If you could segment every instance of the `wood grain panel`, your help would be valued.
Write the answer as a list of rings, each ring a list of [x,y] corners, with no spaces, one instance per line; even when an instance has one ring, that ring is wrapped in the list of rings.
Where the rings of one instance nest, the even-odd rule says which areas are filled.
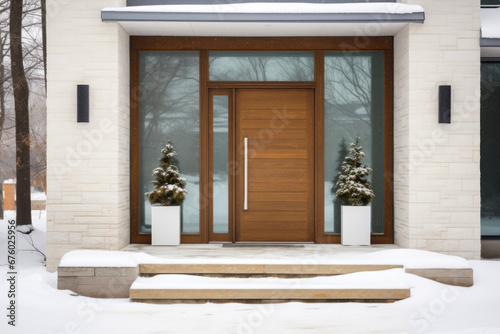
[[[270,182],[250,182],[248,192],[273,192],[277,188],[283,191],[292,192],[303,192],[307,191],[307,186],[302,181],[288,182],[279,182],[275,180],[271,180]]]
[[[277,110],[271,111],[272,115],[277,117],[277,120],[305,120],[307,117],[307,112],[302,109],[295,110],[293,109],[287,108],[286,112],[276,111]],[[270,111],[266,110],[252,110],[246,109],[246,113],[242,115],[242,119],[247,120],[268,120]]]
[[[282,106],[282,103],[285,102],[285,99],[283,99],[277,103],[278,101],[272,103],[268,103],[265,101],[255,101],[250,108],[241,109],[242,111],[246,111],[245,109],[257,110],[266,111],[272,115],[276,113],[281,113],[285,114],[289,109],[294,110],[303,110],[307,108],[306,103],[298,100],[292,100],[286,101],[287,104],[287,106]]]
[[[238,174],[236,184],[236,241],[314,241],[314,89],[238,89],[236,96],[236,158],[239,165],[244,167],[244,138],[248,137],[248,210],[243,210],[244,190],[244,173]]]
[[[303,202],[305,197],[307,197],[307,192],[298,193],[300,192],[293,193],[285,191],[279,192],[274,191],[272,192],[249,192],[248,195],[249,202],[271,202],[275,203],[279,202]],[[289,205],[290,209],[293,209],[295,204],[291,203]]]
[[[277,212],[288,212],[290,209],[290,203],[284,201],[279,203],[262,201],[263,202],[256,201],[252,203],[252,209],[261,212],[266,212],[270,211]],[[297,201],[293,203],[295,210],[300,211],[307,211],[307,203],[303,201]]]
[[[248,173],[249,177],[254,178],[267,178],[282,182],[283,183],[290,181],[299,180],[307,181],[307,169],[284,169],[280,168],[270,169],[262,169],[258,166],[251,169]],[[259,162],[255,162],[256,166]]]
[[[259,159],[259,166],[262,168],[274,168],[278,167],[285,168],[296,168],[303,169],[307,168],[307,163],[308,162],[303,159]]]
[[[286,119],[284,120],[276,118],[272,118],[271,120],[267,119],[268,120],[246,120],[243,129],[265,129],[278,130],[282,130],[286,128],[289,129],[305,129],[307,128],[304,120],[298,120]]]
[[[260,241],[276,241],[277,236],[284,240],[279,241],[300,242],[302,241],[303,235],[307,234],[307,226],[301,222],[293,221],[253,221],[241,224],[241,234],[244,236],[259,237]],[[263,233],[264,230],[267,233]]]
[[[246,221],[250,222],[254,221],[259,222],[265,221],[270,222],[276,222],[274,221],[280,222],[284,221],[291,222],[299,222],[307,220],[307,211],[302,212],[298,211],[290,211],[277,213],[267,212],[260,212],[249,206],[249,212],[241,217],[242,221]]]
[[[212,274],[221,277],[231,276],[233,274],[253,274],[260,276],[268,274],[273,275],[277,274],[289,276],[295,275],[306,274],[318,276],[323,275],[336,275],[370,271],[379,271],[399,268],[403,268],[403,265],[398,265],[350,264],[344,265],[340,264],[252,264],[232,263],[228,264],[210,263],[177,263],[161,264],[148,263],[139,265],[139,269],[140,275],[167,274]],[[426,273],[438,271],[437,277],[460,277],[472,278],[472,269],[406,269],[406,272],[412,273],[421,276]],[[83,276],[92,276],[94,268],[82,268],[85,269],[92,269],[92,274]],[[70,275],[64,276],[74,276],[75,272],[69,272]],[[65,269],[73,269],[66,267]]]
[[[269,149],[264,147],[263,149],[257,149],[249,151],[248,155],[252,159],[267,159],[271,158],[284,159],[307,159],[310,154],[306,149]]]
[[[302,50],[317,50],[321,49],[332,50],[338,50],[343,52],[351,50],[357,51],[364,50],[393,50],[393,37],[324,37],[213,37],[165,37],[153,36],[149,37],[139,36],[130,36],[131,49],[156,50],[197,50],[204,49],[225,51],[234,50],[239,50],[243,51],[254,50],[268,51],[273,50],[279,51]]]
[[[322,300],[373,300],[392,301],[405,299],[411,296],[411,289],[302,289],[298,288],[288,289],[205,289],[130,289],[130,298],[132,301],[165,300],[225,300],[229,301],[242,300]]]
[[[277,149],[286,148],[288,149],[293,148],[306,148],[308,147],[304,144],[304,140],[297,140],[299,139],[293,140],[294,139],[289,140],[275,139],[271,141],[261,142],[253,141],[249,143],[249,148],[252,149],[259,149],[264,147],[268,149],[272,149],[277,148]]]
[[[308,136],[308,132],[307,129],[290,129],[286,131],[274,131],[267,129],[242,129],[240,130],[242,137],[248,137],[252,136],[254,139],[264,143],[269,142],[275,139],[295,139],[306,140]],[[236,146],[240,148],[244,146]]]

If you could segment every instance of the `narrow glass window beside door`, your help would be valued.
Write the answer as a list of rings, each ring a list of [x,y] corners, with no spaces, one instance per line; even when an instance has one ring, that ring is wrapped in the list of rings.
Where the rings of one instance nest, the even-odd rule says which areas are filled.
[[[498,131],[498,125],[500,122],[500,62],[483,62],[481,65],[481,127],[480,142],[481,200],[481,235],[484,237],[500,237],[500,172],[500,135]]]
[[[350,143],[355,142],[357,136],[361,137],[361,144],[365,153],[364,163],[373,169],[371,176],[372,186],[376,196],[371,204],[372,208],[372,233],[384,233],[384,227],[384,112],[384,72],[383,61],[384,57],[382,52],[360,52],[356,53],[326,52],[325,58],[324,144],[325,148],[324,165],[324,217],[326,233],[340,233],[340,218],[341,204],[336,198],[332,190],[335,180],[345,156],[349,153]]]
[[[166,140],[170,140],[178,154],[176,158],[176,163],[183,177],[187,180],[186,188],[188,192],[182,206],[182,233],[199,233],[199,52],[140,52],[140,85],[139,108],[140,128],[139,132],[140,142],[140,187],[140,233],[146,234],[151,232],[151,208],[149,202],[143,194],[152,188],[152,171],[156,167]]]
[[[229,131],[229,119],[228,114],[229,108],[228,104],[229,100],[227,95],[221,96],[216,96],[213,96],[213,195],[213,233],[228,233],[229,215],[229,179],[228,160],[229,144],[228,139]]]

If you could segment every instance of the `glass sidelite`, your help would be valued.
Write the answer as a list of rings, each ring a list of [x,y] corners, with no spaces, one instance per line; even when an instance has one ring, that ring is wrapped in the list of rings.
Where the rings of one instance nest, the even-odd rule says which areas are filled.
[[[213,96],[213,233],[228,233],[229,219],[228,220],[229,204],[229,176],[228,171],[229,119],[228,117],[229,103],[228,95],[222,96]]]
[[[198,52],[140,52],[140,86],[139,107],[140,119],[139,123],[140,129],[140,185],[139,189],[140,203],[140,233],[151,233],[151,206],[143,194],[151,190],[152,172],[158,165],[158,161],[165,141],[170,140],[178,154],[176,158],[176,165],[180,168],[181,176],[187,179],[186,188],[188,192],[182,206],[182,233],[199,233],[199,56]]]
[[[314,81],[314,52],[209,52],[209,81]]]
[[[500,135],[498,131],[498,125],[500,122],[500,62],[481,63],[481,123],[480,146],[481,158],[480,162],[481,180],[481,236],[500,236],[500,145]]]
[[[361,137],[361,145],[366,155],[363,162],[373,169],[371,180],[374,192],[376,196],[371,204],[372,208],[372,233],[384,233],[383,215],[384,149],[383,133],[384,123],[383,115],[384,105],[384,83],[383,52],[360,52],[356,53],[334,52],[326,52],[325,57],[325,84],[324,125],[325,162],[324,197],[324,205],[325,233],[340,233],[340,218],[341,204],[336,198],[332,189],[341,164],[348,153],[350,143],[355,142],[357,136]]]

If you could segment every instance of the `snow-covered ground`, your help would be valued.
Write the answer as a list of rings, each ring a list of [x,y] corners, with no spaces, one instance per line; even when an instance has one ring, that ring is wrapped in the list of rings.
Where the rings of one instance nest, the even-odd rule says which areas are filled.
[[[31,200],[34,201],[45,201],[46,199],[46,194],[43,192],[32,192],[31,195]]]
[[[0,280],[0,308],[4,313],[1,317],[0,333],[32,333],[36,334],[83,333],[97,334],[102,333],[215,333],[219,334],[232,333],[412,333],[500,333],[500,281],[500,261],[470,261],[474,271],[475,285],[470,288],[453,287],[404,273],[406,283],[412,287],[412,297],[392,304],[339,303],[319,304],[295,303],[271,304],[190,304],[156,305],[131,303],[126,299],[107,300],[75,296],[69,291],[56,290],[56,274],[46,272],[40,254],[28,251],[29,245],[21,236],[19,243],[18,265],[19,279],[17,288],[19,309],[16,328],[7,326],[6,308],[7,302],[7,279]],[[35,230],[32,234],[35,245],[45,251],[45,215],[38,219],[39,211],[33,211]],[[6,222],[0,220],[1,276],[6,278]],[[14,214],[8,211],[7,218],[11,218]]]

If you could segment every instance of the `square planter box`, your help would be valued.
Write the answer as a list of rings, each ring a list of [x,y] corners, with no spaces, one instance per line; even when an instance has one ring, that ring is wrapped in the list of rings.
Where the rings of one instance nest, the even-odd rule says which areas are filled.
[[[371,206],[342,206],[341,213],[341,241],[342,245],[350,245],[354,246],[365,245],[370,245],[371,225]]]
[[[181,206],[153,206],[151,215],[152,219],[152,245],[180,245],[181,210]]]

